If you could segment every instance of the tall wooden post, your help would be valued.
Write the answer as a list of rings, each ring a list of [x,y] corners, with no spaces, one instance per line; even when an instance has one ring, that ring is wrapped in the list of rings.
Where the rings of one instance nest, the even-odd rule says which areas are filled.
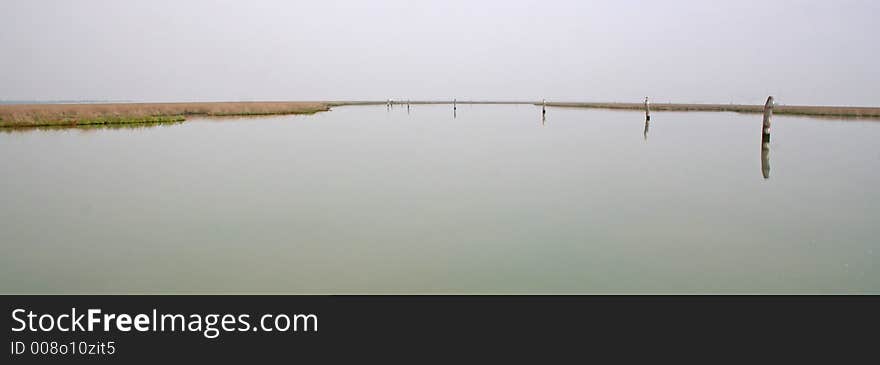
[[[545,126],[546,124],[546,100],[544,99],[542,99],[542,109],[541,122],[542,126]]]
[[[774,100],[773,96],[769,96],[765,104],[763,114],[762,140],[762,143],[770,143],[771,120],[773,113],[774,104]]]
[[[764,179],[769,179],[770,173],[770,161],[769,163],[770,145],[771,120],[775,103],[773,96],[769,96],[765,104],[763,114],[762,131],[761,154],[761,166]]]
[[[646,119],[646,123],[648,121],[650,121],[650,106],[648,97],[647,96],[645,97],[644,106]]]

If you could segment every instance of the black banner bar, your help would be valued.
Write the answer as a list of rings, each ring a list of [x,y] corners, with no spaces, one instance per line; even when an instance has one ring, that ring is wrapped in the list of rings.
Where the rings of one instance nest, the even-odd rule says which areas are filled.
[[[801,353],[843,344],[849,354],[873,348],[877,341],[862,334],[876,332],[880,299],[870,296],[397,296],[1,296],[6,317],[8,363],[108,361],[221,361],[288,360],[293,361],[390,360],[465,359],[482,354],[496,360],[507,358],[522,359],[525,355],[586,357],[602,354],[624,357],[712,350],[724,356],[762,350]]]

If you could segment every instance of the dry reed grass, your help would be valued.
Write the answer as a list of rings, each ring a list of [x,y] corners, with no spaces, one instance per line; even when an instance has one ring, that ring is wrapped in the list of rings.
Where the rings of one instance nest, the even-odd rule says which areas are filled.
[[[299,114],[309,114],[329,110],[328,104],[313,102],[202,102],[198,103],[129,103],[107,104],[40,104],[0,105],[0,127],[32,127],[148,123],[181,122],[188,116],[233,116]]]

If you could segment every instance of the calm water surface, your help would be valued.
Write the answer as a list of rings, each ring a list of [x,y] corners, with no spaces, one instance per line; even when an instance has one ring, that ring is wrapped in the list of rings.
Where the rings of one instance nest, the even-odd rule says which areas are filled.
[[[0,293],[690,293],[880,293],[880,122],[828,120],[778,116],[774,119],[768,179],[762,177],[761,115],[725,113],[654,113],[647,134],[642,112],[551,108],[542,124],[539,107],[524,105],[459,106],[455,120],[448,105],[387,109],[383,106],[340,107],[317,115],[243,119],[201,120],[154,128],[0,132]]]

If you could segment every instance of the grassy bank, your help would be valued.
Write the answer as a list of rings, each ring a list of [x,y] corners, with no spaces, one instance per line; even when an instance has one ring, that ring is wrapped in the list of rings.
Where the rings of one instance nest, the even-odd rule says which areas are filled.
[[[880,108],[870,107],[812,106],[777,105],[774,109],[774,114],[826,117],[861,118],[880,118]],[[763,105],[717,104],[689,104],[651,103],[651,111],[706,111],[752,113],[763,113]],[[547,103],[547,106],[616,109],[643,110],[645,106],[641,103]]]
[[[329,110],[329,104],[312,102],[204,102],[200,103],[131,103],[97,104],[40,104],[0,105],[0,128],[33,127],[117,125],[146,123],[151,124],[180,122],[191,116],[245,116],[266,115],[309,114]]]

